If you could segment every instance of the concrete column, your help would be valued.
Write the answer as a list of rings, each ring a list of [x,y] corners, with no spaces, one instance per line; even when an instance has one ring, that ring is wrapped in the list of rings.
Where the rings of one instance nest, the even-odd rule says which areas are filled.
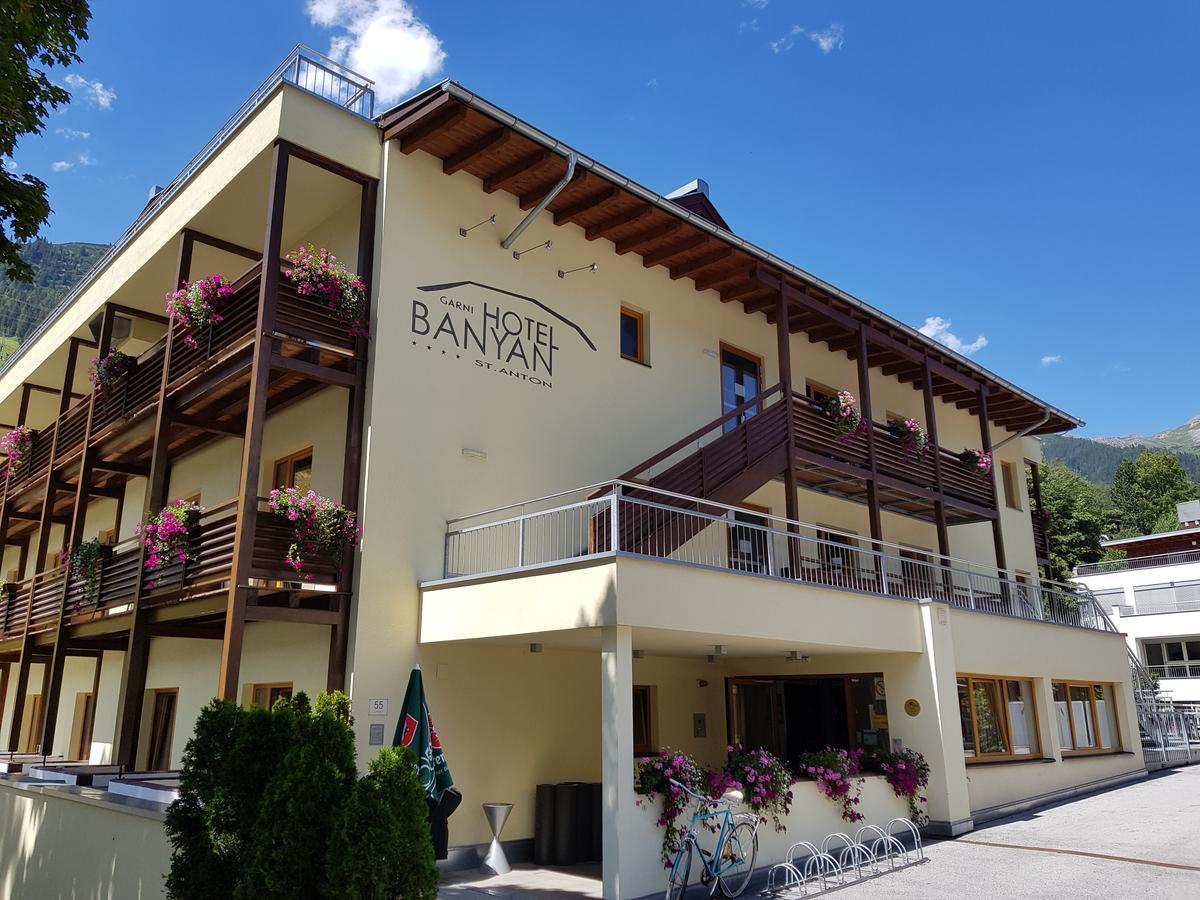
[[[922,600],[919,607],[924,651],[908,665],[901,667],[897,678],[889,674],[887,684],[892,734],[923,754],[930,766],[930,781],[926,792],[931,829],[934,833],[957,835],[973,830],[957,694],[957,671],[947,605]],[[906,707],[907,700],[916,700],[920,707],[915,716]]]
[[[631,859],[633,849],[630,845],[633,829],[622,826],[622,816],[629,816],[633,813],[634,793],[634,766],[632,688],[632,629],[628,626],[607,626],[602,629],[601,677],[603,816],[603,897],[615,900],[634,895],[628,890],[622,892],[621,879],[622,858]]]

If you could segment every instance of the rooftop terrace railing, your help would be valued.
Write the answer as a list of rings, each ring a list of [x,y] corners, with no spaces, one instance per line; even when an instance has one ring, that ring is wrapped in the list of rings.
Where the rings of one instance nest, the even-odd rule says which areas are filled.
[[[279,65],[252,93],[233,115],[203,146],[168,185],[152,197],[134,221],[42,321],[0,364],[0,376],[35,341],[44,333],[50,323],[60,316],[88,286],[213,155],[218,149],[269,97],[280,84],[287,83],[367,119],[373,116],[374,97],[373,82],[319,53],[298,44]]]
[[[1075,569],[1075,576],[1082,576],[1112,572],[1200,562],[1200,549],[1137,557],[1131,557],[1080,564]]]
[[[634,556],[711,569],[900,598],[939,600],[963,609],[1115,632],[1104,610],[1085,588],[1048,581],[1028,582],[987,566],[770,515],[616,480],[448,522],[444,574],[446,578],[500,574],[604,555]]]

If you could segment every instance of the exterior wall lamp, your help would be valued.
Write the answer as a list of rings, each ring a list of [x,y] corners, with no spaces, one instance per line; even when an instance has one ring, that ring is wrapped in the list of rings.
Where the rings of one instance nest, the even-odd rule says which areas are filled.
[[[582,271],[589,271],[593,273],[597,271],[597,263],[592,263],[592,264],[568,270],[558,270],[557,274],[560,279],[566,277],[567,275]]]
[[[467,228],[459,227],[458,232],[461,237],[467,237],[469,232],[485,224],[496,225],[496,214],[493,213],[489,218]]]
[[[512,251],[513,258],[519,261],[523,255],[527,254],[535,250],[543,249],[550,249],[552,246],[552,240],[547,240],[544,242],[520,251]]]

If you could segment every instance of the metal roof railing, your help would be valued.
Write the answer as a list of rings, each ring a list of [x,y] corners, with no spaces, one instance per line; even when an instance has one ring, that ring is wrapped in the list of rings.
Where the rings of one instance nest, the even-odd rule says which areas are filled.
[[[221,145],[263,104],[281,83],[286,83],[369,120],[374,114],[374,82],[309,48],[298,44],[264,81],[257,87],[232,116],[202,147],[167,186],[153,196],[133,222],[41,322],[0,365],[1,377],[11,366],[86,289],[92,282],[216,152]]]

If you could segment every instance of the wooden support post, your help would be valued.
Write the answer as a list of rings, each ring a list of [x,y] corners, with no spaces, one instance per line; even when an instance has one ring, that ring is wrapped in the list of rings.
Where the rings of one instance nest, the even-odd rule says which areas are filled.
[[[114,762],[131,768],[136,766],[138,743],[150,643],[149,624],[141,603],[147,580],[144,567],[145,552],[143,547],[139,552],[138,574],[129,616],[130,626],[122,662],[114,746]],[[164,347],[163,366],[156,407],[150,467],[143,510],[146,514],[163,508],[169,483],[170,464],[168,456],[172,409],[167,397],[175,326],[168,321]],[[179,286],[187,281],[190,275],[194,238],[185,230],[180,236],[175,285]]]
[[[981,440],[981,450],[990,455],[993,451],[988,414],[988,386],[980,385],[978,393]],[[1007,566],[999,504],[997,496],[993,485],[993,494],[996,499],[996,515],[992,520],[992,526],[997,570],[1003,575]],[[997,462],[993,471],[998,469],[999,463]]]
[[[247,587],[253,554],[261,463],[263,429],[265,421],[276,306],[279,292],[280,258],[290,146],[278,141],[272,151],[272,173],[264,241],[262,274],[250,378],[248,407],[244,436],[235,537],[217,691],[220,699],[237,700],[246,607],[251,588]]]
[[[68,569],[57,610],[51,654],[47,667],[48,679],[42,705],[44,712],[40,745],[52,753],[57,720],[66,650],[63,630],[66,620],[66,605],[71,583],[70,574]],[[82,539],[90,497],[94,451],[90,445],[95,409],[96,394],[93,390],[87,399],[88,409],[83,437],[79,473],[76,488],[70,528],[64,540],[64,553],[69,555]],[[97,352],[102,359],[110,350],[116,313],[107,305],[103,313]],[[69,391],[73,375],[71,370],[67,377],[65,396]],[[69,362],[68,369],[73,370]]]
[[[369,345],[367,338],[361,335],[356,338],[354,365],[355,382],[349,389],[347,401],[347,426],[345,444],[342,499],[344,505],[357,511],[361,510],[360,495],[366,386]],[[352,550],[348,555],[340,579],[343,593],[340,601],[338,622],[331,627],[327,677],[327,690],[344,690],[351,607],[354,584],[355,556]],[[370,180],[363,184],[360,207],[359,240],[357,263],[358,272],[365,285],[369,299],[375,283],[373,270],[378,191],[378,181]]]
[[[872,546],[872,551],[879,552],[878,542],[882,540],[882,528],[880,507],[878,497],[878,467],[875,443],[876,439],[871,397],[867,332],[866,327],[860,323],[858,329],[858,342],[857,365],[859,388],[860,413],[867,424],[866,439],[870,477],[867,482],[867,496]],[[886,577],[881,558],[876,557],[876,568],[881,581]],[[879,590],[883,590],[882,583]]]

